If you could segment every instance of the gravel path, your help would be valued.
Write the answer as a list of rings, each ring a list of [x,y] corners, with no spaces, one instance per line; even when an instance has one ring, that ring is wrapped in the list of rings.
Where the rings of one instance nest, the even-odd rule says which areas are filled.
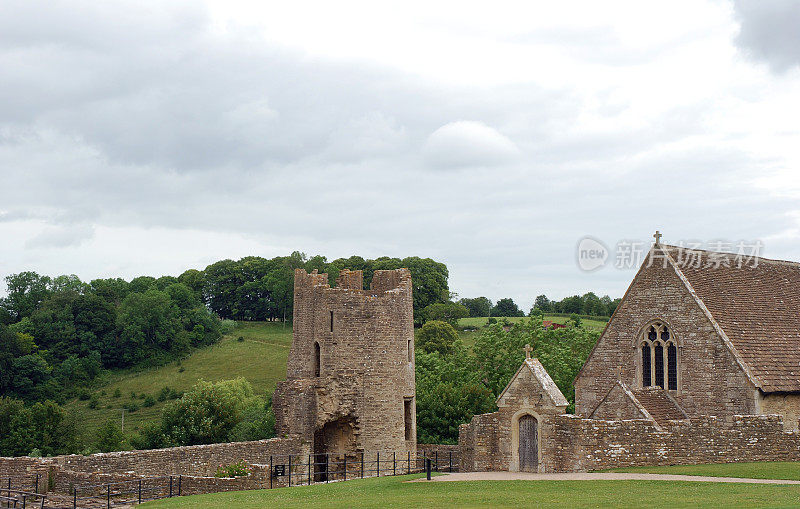
[[[639,480],[708,482],[729,483],[778,484],[800,484],[799,480],[763,479],[701,476],[687,475],[632,473],[556,473],[544,474],[520,472],[469,472],[467,473],[455,473],[436,476],[431,479],[437,482],[458,481],[493,480],[499,481],[506,480],[521,480],[540,481],[551,480]],[[424,478],[410,482],[427,482]]]

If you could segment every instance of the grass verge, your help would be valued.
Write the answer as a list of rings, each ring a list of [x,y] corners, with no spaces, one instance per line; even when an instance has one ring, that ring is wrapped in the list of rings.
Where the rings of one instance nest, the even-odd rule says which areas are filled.
[[[268,507],[297,508],[360,508],[375,507],[390,508],[431,507],[552,507],[558,508],[635,507],[693,508],[702,507],[759,507],[780,508],[797,507],[800,499],[800,486],[722,483],[650,481],[484,481],[403,483],[416,475],[359,480],[304,487],[221,493],[160,500],[143,505],[146,509],[203,507],[210,508],[241,509]]]

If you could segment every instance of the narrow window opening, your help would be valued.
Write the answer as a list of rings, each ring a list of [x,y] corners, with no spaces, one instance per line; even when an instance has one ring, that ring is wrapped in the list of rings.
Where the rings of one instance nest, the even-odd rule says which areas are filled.
[[[411,340],[407,340],[407,353],[408,361],[409,363],[413,361],[412,344]]]
[[[642,386],[647,387],[651,386],[651,350],[649,345],[645,343],[642,346]]]
[[[321,357],[321,351],[319,343],[315,341],[314,346],[314,377],[320,377]]]
[[[667,349],[668,363],[668,390],[677,390],[677,349],[674,343],[670,343]]]
[[[330,314],[330,332],[333,332],[334,330],[334,313],[331,309]]]
[[[663,346],[660,344],[656,344],[654,348],[655,374],[655,384],[663,389],[664,387],[664,361]]]
[[[413,398],[405,398],[404,401],[404,416],[405,436],[405,440],[412,440],[413,422],[412,424],[413,404]]]

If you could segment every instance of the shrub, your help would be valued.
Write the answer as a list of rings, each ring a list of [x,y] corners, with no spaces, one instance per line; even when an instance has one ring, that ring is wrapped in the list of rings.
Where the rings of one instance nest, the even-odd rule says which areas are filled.
[[[233,320],[226,319],[221,321],[220,326],[220,331],[224,336],[230,333],[238,326],[237,322]]]
[[[131,390],[130,397],[132,399],[136,399],[137,397],[137,396],[136,392],[132,391]]]
[[[179,373],[183,373],[185,370],[186,369],[182,366],[181,366],[178,371]]]
[[[90,401],[88,405],[89,408],[92,409],[97,409],[99,406],[99,401],[95,395]]]
[[[88,390],[82,388],[78,390],[78,399],[82,401],[86,401],[90,399],[91,397],[90,392],[89,394]]]
[[[122,443],[124,440],[124,436],[121,430],[113,421],[109,420],[98,430],[97,435],[98,437],[97,446],[101,452],[109,452],[119,450],[122,448]]]
[[[239,342],[244,342],[244,340],[245,340],[243,336],[239,336],[237,340]]]
[[[102,396],[106,396],[107,394],[106,390],[101,390],[100,395]]]
[[[143,405],[145,407],[151,407],[155,405],[155,398],[152,397],[154,396],[148,395],[144,398]]]
[[[242,461],[229,465],[219,465],[215,473],[215,477],[220,478],[230,478],[243,476],[247,476],[249,473],[249,469],[247,464],[243,459]]]
[[[453,345],[458,338],[458,333],[448,322],[434,320],[425,323],[416,338],[416,346],[427,353],[437,352],[443,355],[449,353],[452,349]]]
[[[126,404],[124,407],[128,412],[133,413],[137,411],[138,411],[139,407],[137,403],[133,402]]]
[[[494,317],[489,317],[487,322],[487,326],[488,325],[496,324],[497,323],[497,319]]]
[[[161,402],[166,401],[169,397],[171,389],[167,386],[165,386],[160,390],[158,395],[157,398],[159,402]]]
[[[116,388],[113,394],[114,399],[115,398],[117,398],[121,397],[121,392],[120,388]]]

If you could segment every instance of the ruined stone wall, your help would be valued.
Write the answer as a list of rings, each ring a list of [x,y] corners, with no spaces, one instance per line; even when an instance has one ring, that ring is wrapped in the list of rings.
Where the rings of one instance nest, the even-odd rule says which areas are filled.
[[[643,328],[654,320],[660,320],[668,326],[674,339],[678,340],[678,391],[669,392],[690,416],[705,415],[730,416],[738,414],[756,414],[756,390],[692,296],[671,266],[664,267],[662,259],[656,258],[649,268],[645,262],[635,278],[595,348],[575,381],[576,403],[576,415],[588,416],[619,379],[632,388],[641,387],[641,375],[638,369],[640,353],[637,347]]]
[[[0,478],[11,477],[15,486],[30,486],[36,474],[40,474],[40,491],[47,491],[48,476],[55,492],[66,493],[74,486],[159,476],[182,475],[200,478],[213,476],[218,466],[232,464],[243,460],[251,465],[268,464],[271,456],[278,456],[301,453],[302,443],[295,439],[276,438],[268,440],[202,445],[149,450],[127,451],[95,454],[87,456],[69,455],[46,458],[0,458]],[[206,482],[210,489],[214,486]],[[250,481],[256,478],[250,475]],[[237,480],[241,485],[244,480]]]
[[[338,444],[351,440],[329,440],[329,437],[350,436],[351,427],[357,451],[416,451],[415,390],[413,352],[413,304],[411,278],[408,270],[375,271],[370,290],[362,290],[363,276],[360,271],[341,270],[336,287],[329,287],[327,275],[298,269],[295,274],[294,336],[287,366],[287,381],[279,383],[273,398],[277,433],[298,438],[313,447],[316,453],[334,452]],[[410,440],[405,439],[405,409],[410,408]]]
[[[553,415],[543,417],[540,423],[541,443],[540,472],[585,471],[634,466],[766,461],[800,461],[800,433],[784,431],[782,417],[778,415],[758,415],[734,416],[730,419],[702,416],[685,421],[675,421],[660,430],[649,420],[623,420],[609,421],[582,418],[572,415]],[[505,450],[498,446],[505,432],[500,423],[502,419],[497,412],[474,417],[471,423],[462,426],[459,441],[463,469],[480,471],[508,469],[504,466],[511,461]]]

